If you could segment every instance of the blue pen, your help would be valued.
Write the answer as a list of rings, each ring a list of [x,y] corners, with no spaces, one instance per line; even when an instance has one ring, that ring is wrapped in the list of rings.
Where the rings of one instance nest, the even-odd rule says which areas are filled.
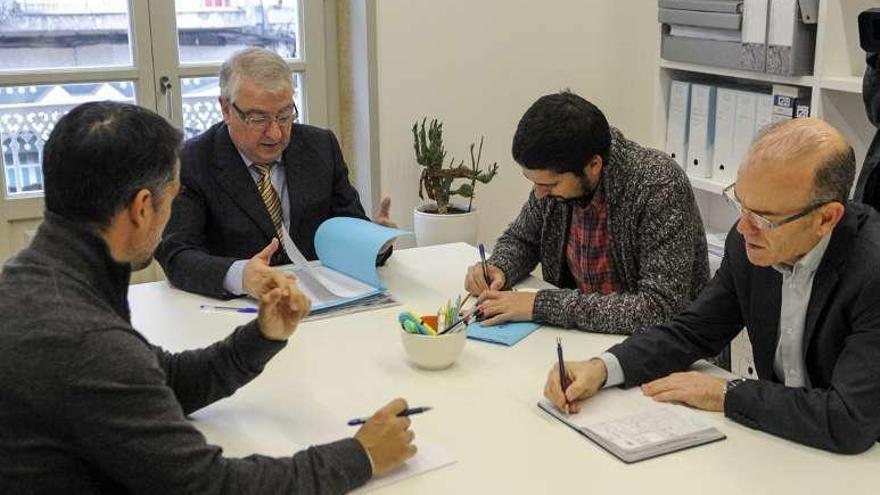
[[[488,267],[485,254],[485,250],[484,246],[481,242],[478,246],[483,271],[484,279],[488,288],[491,286],[491,280],[488,273]]]
[[[404,417],[429,411],[433,408],[429,406],[419,407],[409,408],[397,414],[397,417]],[[367,417],[362,418],[356,418],[351,420],[346,423],[350,426],[355,426],[363,424],[367,422],[371,418]]]
[[[199,307],[203,310],[224,311],[242,313],[258,313],[258,308],[252,307],[241,307],[221,306],[213,305],[203,304]]]

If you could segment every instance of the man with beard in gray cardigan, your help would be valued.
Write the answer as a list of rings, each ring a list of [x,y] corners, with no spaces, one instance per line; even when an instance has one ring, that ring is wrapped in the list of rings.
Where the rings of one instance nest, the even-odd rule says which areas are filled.
[[[468,269],[464,288],[478,297],[487,325],[514,320],[532,320],[539,323],[602,333],[631,334],[646,325],[665,321],[695,298],[708,281],[709,275],[706,241],[701,219],[688,179],[682,169],[667,154],[627,140],[620,131],[610,126],[602,112],[587,100],[568,91],[542,96],[528,109],[520,121],[513,140],[513,156],[534,187],[521,212],[496,243],[485,274],[479,262]],[[545,280],[559,288],[528,292],[508,291],[540,263]]]
[[[180,187],[178,152],[182,135],[159,115],[133,105],[104,102],[80,105],[59,120],[44,148],[45,217],[31,245],[9,261],[0,275],[0,467],[0,493],[200,493],[342,493],[362,485],[373,476],[389,472],[415,453],[408,418],[396,416],[407,407],[402,398],[391,402],[370,419],[353,437],[313,447],[280,459],[255,454],[244,458],[226,458],[219,446],[209,444],[185,416],[229,395],[258,376],[273,356],[282,351],[311,305],[290,276],[271,271],[263,278],[258,318],[235,329],[226,339],[202,349],[173,354],[151,344],[131,326],[127,292],[131,272],[148,266]]]

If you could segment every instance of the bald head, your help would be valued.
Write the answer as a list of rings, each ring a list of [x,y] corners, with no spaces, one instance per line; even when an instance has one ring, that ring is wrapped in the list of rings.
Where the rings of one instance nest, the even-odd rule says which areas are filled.
[[[843,135],[827,122],[814,118],[799,118],[779,122],[766,127],[759,135],[751,146],[743,163],[743,168],[794,167],[810,167],[813,176],[812,199],[816,202],[837,201],[845,204],[854,180],[855,172],[855,159],[853,149]]]

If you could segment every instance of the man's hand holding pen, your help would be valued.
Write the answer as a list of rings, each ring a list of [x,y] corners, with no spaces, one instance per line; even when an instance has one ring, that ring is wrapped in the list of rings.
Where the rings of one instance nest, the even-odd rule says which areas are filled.
[[[412,444],[415,434],[410,428],[411,422],[409,417],[399,415],[409,407],[404,399],[395,399],[374,414],[359,430],[355,435],[355,439],[359,441],[370,458],[373,469],[373,476],[380,476],[391,471],[413,456],[417,450],[416,446]]]
[[[564,363],[565,375],[570,383],[564,390],[560,380],[560,368],[559,363],[555,363],[548,376],[544,391],[545,397],[552,402],[557,409],[566,413],[578,413],[582,407],[582,402],[596,394],[605,382],[607,374],[604,362],[596,357],[587,361],[569,361]]]
[[[488,290],[501,290],[504,286],[506,281],[506,277],[503,271],[494,265],[487,263],[486,266],[487,273],[490,284],[487,284],[482,262],[478,262],[470,266],[468,269],[465,282],[465,289],[470,293],[474,295],[479,295]]]

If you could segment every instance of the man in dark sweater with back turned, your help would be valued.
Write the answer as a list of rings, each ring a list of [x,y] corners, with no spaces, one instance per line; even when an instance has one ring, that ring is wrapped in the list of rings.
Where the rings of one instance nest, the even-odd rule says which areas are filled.
[[[7,263],[0,275],[0,471],[0,493],[342,493],[358,487],[372,477],[394,469],[415,453],[408,419],[396,416],[407,407],[402,398],[391,402],[373,416],[352,438],[310,448],[285,459],[254,455],[240,459],[224,458],[219,447],[210,445],[184,416],[227,396],[257,376],[270,359],[282,349],[311,305],[291,277],[273,272],[265,274],[258,318],[236,329],[229,337],[204,349],[173,354],[152,345],[131,326],[126,292],[131,272],[149,265],[179,187],[179,132],[160,117],[138,106],[106,102],[79,105],[59,121],[44,148],[45,218],[32,244]]]

